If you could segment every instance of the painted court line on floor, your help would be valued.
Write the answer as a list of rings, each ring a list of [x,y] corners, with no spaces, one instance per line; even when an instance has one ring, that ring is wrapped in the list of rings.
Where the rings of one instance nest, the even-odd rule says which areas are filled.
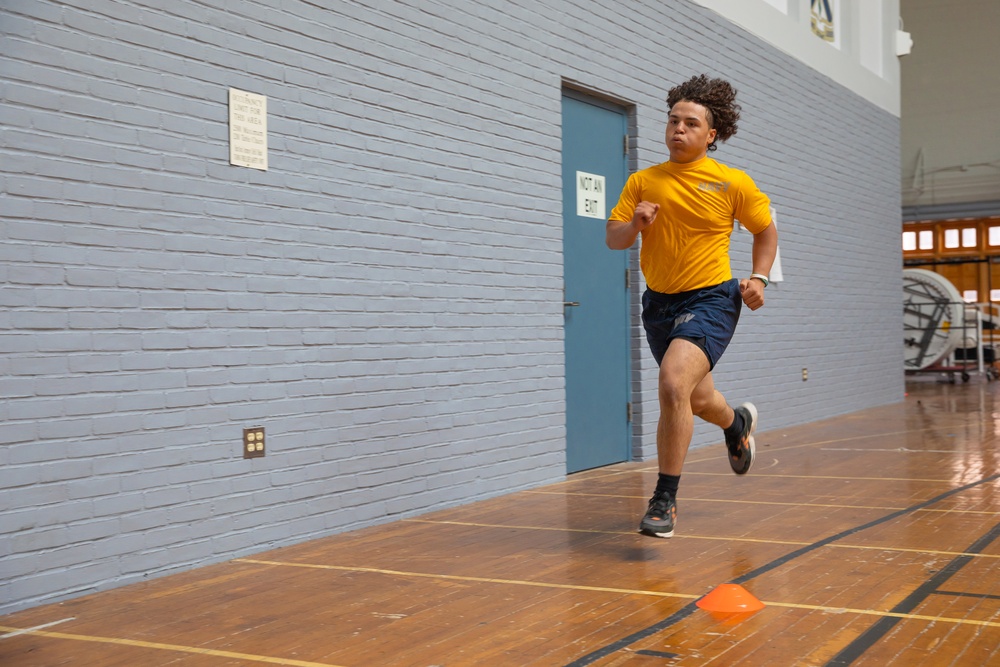
[[[700,595],[655,591],[554,583],[455,575],[413,572],[375,568],[302,563],[241,558],[232,562],[274,566],[380,574],[396,576],[483,583],[487,583],[571,590],[676,598],[692,600],[697,599]]]
[[[743,584],[789,563],[800,557],[841,539],[880,525],[899,517],[931,505],[947,498],[992,482],[1000,479],[1000,472],[947,491],[903,510],[890,513],[880,518],[837,533],[789,553],[734,579],[730,583]],[[694,603],[690,603],[665,619],[594,651],[570,663],[565,667],[582,667],[626,648],[637,642],[659,633],[675,625],[694,613],[697,609]],[[994,622],[977,621],[975,625],[993,624]],[[896,611],[891,611],[880,615],[903,613]],[[966,619],[954,619],[959,623]]]
[[[905,508],[893,506],[877,506],[800,502],[767,501],[749,500],[741,498],[702,498],[685,496],[682,500],[686,503],[691,502],[705,502],[762,505],[821,508],[838,508],[876,510],[898,510]],[[522,492],[527,494],[605,498],[622,498],[646,500],[646,496],[638,496],[630,494],[592,493],[569,491],[550,491],[543,489],[532,489]],[[995,512],[983,512],[990,514],[995,514]]]
[[[519,586],[536,587],[569,590],[697,600],[705,594],[692,594],[636,589],[629,589],[531,581],[416,572],[354,566],[343,566],[241,558],[232,562],[282,567],[289,567],[359,573],[383,574],[394,576]],[[886,611],[794,603],[788,602],[762,600],[766,606],[824,612],[834,614],[853,614],[880,617],[887,617],[1000,628],[1000,622],[972,620],[961,618],[919,615]]]
[[[882,438],[909,433],[923,433],[923,429],[918,430],[906,429],[908,430],[886,432],[875,434],[869,434],[789,445],[779,446],[766,445],[766,452],[762,451],[761,455],[823,445],[848,442],[873,438]],[[573,483],[584,480],[589,481],[593,480],[636,473],[657,473],[659,468],[651,467],[623,470],[600,469],[575,473],[569,478],[548,485],[557,486]],[[687,460],[687,464],[710,462],[720,458],[719,454],[703,458],[696,458],[696,454],[707,453],[708,448],[715,446],[722,446],[722,441],[692,449],[690,456]],[[615,465],[626,465],[630,463],[640,463],[637,461],[619,463]],[[763,436],[757,435],[758,441]]]
[[[42,630],[70,621],[75,620],[75,617],[70,617],[56,621],[55,621],[30,628],[13,631],[2,635],[0,635],[0,640],[6,639],[25,634],[30,634],[40,630]]]
[[[925,433],[929,431],[944,430],[967,426],[966,422],[957,422],[952,425],[946,425],[928,429],[909,429],[898,431],[892,431],[874,434],[866,434],[828,440],[808,442],[790,445],[776,445],[766,444],[759,448],[757,453],[761,455],[832,444],[843,443],[874,438],[882,439],[892,436],[904,435],[908,433]],[[686,463],[698,463],[716,460],[717,455],[705,458],[689,458]],[[691,451],[692,456],[703,452],[707,453],[706,448],[714,445],[708,445],[704,447],[699,447]],[[858,448],[857,451],[884,451],[878,449],[864,448]],[[656,468],[645,468],[641,471],[650,472],[658,472]],[[763,436],[757,434],[758,443]],[[909,450],[917,453],[923,450]],[[763,437],[767,439],[766,432]],[[721,441],[715,444],[721,445]]]
[[[743,499],[683,497],[684,503],[693,502],[731,503],[743,505],[764,505],[815,508],[835,508],[892,511],[904,509],[906,507],[892,506],[878,506],[804,502],[761,501]],[[543,489],[530,489],[522,492],[527,494],[611,498],[629,498],[647,500],[646,496],[639,496],[623,494],[597,493],[590,493],[570,491],[550,491]],[[996,515],[997,511],[983,510],[955,509],[941,509],[925,508],[918,511],[944,513]]]
[[[754,474],[753,478],[794,479],[819,480],[840,480],[864,482],[874,481],[879,482],[933,483],[938,484],[948,484],[955,483],[953,479],[908,478],[888,477],[844,476],[822,475],[767,474]],[[733,477],[732,473],[685,471],[684,475]]]
[[[532,526],[512,524],[499,524],[414,518],[401,520],[410,523],[420,523],[463,526],[481,528],[580,533],[635,536],[633,531],[602,530],[559,527]],[[1000,554],[973,554],[958,552],[876,545],[828,544],[829,548],[851,549],[914,553],[930,555],[965,556],[988,559],[1000,559]],[[785,546],[810,546],[813,542],[727,536],[717,536],[684,534],[672,536],[671,541],[680,540],[703,540],[767,544]]]
[[[450,525],[480,528],[525,530],[536,531],[561,532],[636,536],[636,531],[585,529],[562,527],[533,526],[513,524],[498,524],[442,520],[420,519],[416,518],[402,520],[411,523],[423,523],[441,525]],[[773,544],[787,546],[804,546],[811,543],[803,541],[791,541],[725,536],[721,537],[709,536],[701,536],[686,534],[671,538],[672,540],[687,539],[717,540]]]
[[[874,452],[891,453],[920,453],[955,454],[954,450],[917,450],[906,448],[895,448],[891,449],[879,448],[821,448],[821,451],[863,452],[864,453]]]
[[[893,629],[900,619],[894,615],[880,619],[840,651],[827,663],[827,667],[834,667],[850,665],[864,654]],[[940,592],[940,587],[972,561],[970,556],[958,556],[945,567],[937,571],[915,590],[892,608],[894,613],[908,613],[916,608],[932,595]],[[1000,535],[1000,524],[996,524],[988,531],[967,548],[969,553],[978,553],[994,542]]]
[[[118,638],[55,632],[31,629],[22,629],[0,626],[0,631],[7,631],[11,634],[16,633],[49,638],[126,646],[201,655],[267,664],[284,665],[288,667],[341,667],[332,664],[273,657],[179,645]]]
[[[924,433],[930,430],[947,430],[968,425],[964,422],[957,422],[953,425],[945,425],[931,429],[908,429],[825,440],[786,445],[776,445],[766,444],[761,446],[758,453],[762,455],[833,444],[844,443],[875,438],[881,439],[893,436],[904,435],[908,433]],[[636,472],[645,473],[658,473],[658,467],[640,467],[633,470],[611,470],[590,474],[586,472],[576,473],[574,477],[587,474],[586,480],[597,479]],[[714,461],[720,458],[720,455],[713,454],[709,456],[698,457],[699,454],[707,454],[710,448],[723,445],[720,441],[692,449],[686,463],[687,465]],[[564,484],[571,483],[578,480],[572,479],[567,479],[555,484]],[[766,433],[762,435],[757,435],[758,442],[768,437]],[[859,448],[860,451],[879,451],[874,449]],[[623,464],[639,462],[623,462]]]

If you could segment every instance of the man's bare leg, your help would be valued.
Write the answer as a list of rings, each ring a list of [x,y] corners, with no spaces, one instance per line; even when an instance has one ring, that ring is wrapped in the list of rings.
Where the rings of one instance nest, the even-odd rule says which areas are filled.
[[[742,475],[747,473],[752,465],[755,454],[755,440],[753,434],[756,428],[757,412],[756,408],[751,402],[743,403],[735,410],[728,405],[721,393],[715,390],[710,372],[695,390],[692,396],[692,412],[698,417],[723,429],[726,441],[731,467],[736,474]],[[740,411],[738,422],[736,411]]]
[[[658,482],[646,514],[640,524],[640,532],[657,537],[672,537],[676,516],[676,498],[680,477],[692,437],[695,415],[726,430],[736,428],[734,410],[730,408],[722,394],[715,389],[707,357],[698,346],[684,339],[675,339],[671,343],[660,365],[658,388],[660,413],[657,430]]]
[[[657,430],[657,448],[659,473],[680,476],[693,433],[696,405],[701,413],[707,409],[713,413],[720,411],[712,393],[717,394],[723,408],[728,409],[723,398],[714,389],[710,374],[710,365],[704,352],[695,344],[683,339],[673,339],[660,365],[658,388],[660,412]],[[719,415],[715,419],[724,419],[724,415]]]
[[[670,344],[660,364],[658,391],[660,410],[657,432],[658,478],[657,485],[639,528],[639,532],[656,537],[672,537],[676,518],[676,497],[680,476],[693,433],[694,421],[692,399],[697,388],[702,385],[710,370],[710,365],[704,353],[698,346],[684,339],[674,339]]]
[[[725,429],[733,423],[734,417],[734,411],[727,403],[723,395],[715,389],[711,373],[708,373],[692,394],[691,401],[693,414],[703,420],[716,425],[721,429]]]

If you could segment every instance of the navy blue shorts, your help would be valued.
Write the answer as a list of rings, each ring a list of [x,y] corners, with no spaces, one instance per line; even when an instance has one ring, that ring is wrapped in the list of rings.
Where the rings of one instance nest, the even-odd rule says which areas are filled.
[[[731,341],[738,322],[742,306],[742,299],[738,279],[732,279],[718,285],[674,294],[664,294],[647,289],[642,296],[642,319],[648,344],[659,366],[673,338],[683,338],[695,344],[704,351],[710,363],[710,368],[714,368]]]

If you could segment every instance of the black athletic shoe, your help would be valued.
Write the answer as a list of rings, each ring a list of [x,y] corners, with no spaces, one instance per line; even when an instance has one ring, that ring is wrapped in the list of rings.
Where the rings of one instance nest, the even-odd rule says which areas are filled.
[[[753,436],[757,423],[757,410],[752,403],[746,402],[737,407],[735,411],[740,413],[744,423],[742,431],[738,437],[734,438],[726,437],[726,443],[728,451],[728,456],[733,472],[738,475],[746,474],[750,469],[753,463],[755,455],[755,440]]]
[[[639,532],[646,535],[663,538],[668,538],[673,535],[677,512],[677,508],[675,500],[667,491],[659,494],[654,493],[649,502],[648,509],[639,526]]]

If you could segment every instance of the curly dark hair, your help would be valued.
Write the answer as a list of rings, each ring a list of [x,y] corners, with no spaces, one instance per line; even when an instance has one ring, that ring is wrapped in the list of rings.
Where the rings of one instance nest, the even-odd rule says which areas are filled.
[[[737,133],[741,107],[735,102],[736,91],[729,82],[718,78],[711,79],[703,73],[669,90],[667,101],[670,108],[680,101],[694,102],[706,107],[709,127],[716,129],[716,137],[708,147],[709,152],[717,149],[716,141],[725,141]]]

